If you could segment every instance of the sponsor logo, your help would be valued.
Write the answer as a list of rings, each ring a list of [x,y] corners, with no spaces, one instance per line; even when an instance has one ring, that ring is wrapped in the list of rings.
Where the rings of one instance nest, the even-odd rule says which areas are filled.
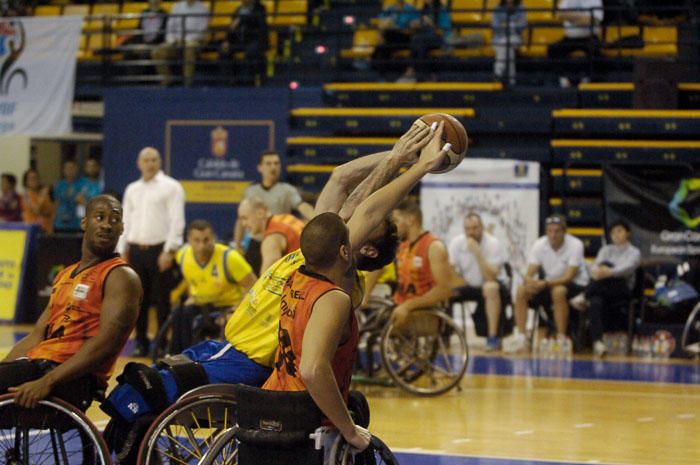
[[[18,82],[21,84],[21,89],[26,89],[28,84],[28,78],[27,73],[24,69],[17,66],[17,62],[23,51],[25,46],[25,31],[22,22],[17,19],[10,19],[8,20],[0,20],[0,95],[7,95],[10,90],[10,86],[14,84],[16,86]]]

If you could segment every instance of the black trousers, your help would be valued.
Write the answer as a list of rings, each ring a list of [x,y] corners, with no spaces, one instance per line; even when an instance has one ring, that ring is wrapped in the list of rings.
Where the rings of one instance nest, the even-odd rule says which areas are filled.
[[[148,246],[141,246],[129,243],[129,262],[141,279],[143,290],[143,298],[136,327],[137,333],[137,343],[144,350],[148,349],[149,342],[148,333],[148,311],[152,305],[156,306],[157,313],[158,329],[164,323],[170,311],[170,292],[174,286],[171,270],[160,272],[158,268],[158,257],[163,249],[163,244]]]
[[[33,360],[25,358],[13,361],[0,363],[0,394],[5,394],[10,387],[15,387],[27,382],[38,379],[58,365],[57,363],[45,360]],[[99,387],[97,380],[91,375],[86,375],[54,387],[51,394],[64,400],[84,411],[91,405],[93,396]]]
[[[586,289],[585,294],[589,304],[586,312],[590,322],[590,327],[591,337],[593,341],[602,340],[603,332],[623,329],[625,326],[624,320],[626,307],[631,297],[627,282],[624,278],[609,278],[591,282]]]
[[[572,77],[572,70],[581,72],[585,70],[580,68],[576,70],[576,66],[572,66],[571,61],[566,59],[574,52],[581,51],[585,53],[591,64],[589,68],[590,72],[594,73],[595,58],[599,55],[600,45],[600,41],[596,36],[581,38],[564,38],[557,42],[551,44],[548,48],[548,58],[552,59],[554,71],[562,75]]]
[[[218,338],[221,329],[213,318],[215,312],[226,312],[228,308],[217,308],[211,305],[186,305],[174,309],[172,315],[172,327],[170,348],[169,352],[172,354],[179,354],[194,344],[208,338]],[[195,328],[195,319],[201,315],[201,320]]]

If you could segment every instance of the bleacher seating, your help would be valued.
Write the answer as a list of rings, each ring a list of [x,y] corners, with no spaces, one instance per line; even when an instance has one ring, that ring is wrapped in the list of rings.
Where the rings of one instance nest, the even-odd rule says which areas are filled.
[[[556,162],[572,164],[604,164],[608,163],[651,164],[678,163],[697,164],[700,160],[700,140],[638,140],[616,139],[611,140],[599,139],[554,139],[551,141],[553,160]]]
[[[436,106],[445,107],[453,106],[458,102],[470,106],[488,103],[493,94],[503,90],[502,83],[370,83],[337,83],[323,84],[324,102],[331,106],[370,107],[379,106],[424,107]]]
[[[698,126],[700,122],[700,111],[692,110],[658,110],[626,109],[561,109],[553,111],[554,131],[555,136],[602,136],[633,137],[641,135],[674,138],[696,135]]]
[[[395,138],[343,137],[308,137],[301,136],[287,138],[287,154],[293,163],[314,163],[321,159],[325,163],[343,163],[366,154],[383,151],[391,149],[396,140]]]

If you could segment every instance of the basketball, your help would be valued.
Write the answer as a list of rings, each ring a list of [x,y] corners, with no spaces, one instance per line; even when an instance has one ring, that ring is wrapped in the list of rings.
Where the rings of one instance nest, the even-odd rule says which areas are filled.
[[[443,136],[442,135],[443,142],[449,142],[452,146],[442,164],[430,172],[435,174],[444,173],[450,171],[460,164],[466,154],[468,143],[468,138],[467,133],[463,125],[454,117],[448,114],[442,113],[434,113],[421,116],[416,122],[421,122],[429,126],[434,122],[444,121]]]

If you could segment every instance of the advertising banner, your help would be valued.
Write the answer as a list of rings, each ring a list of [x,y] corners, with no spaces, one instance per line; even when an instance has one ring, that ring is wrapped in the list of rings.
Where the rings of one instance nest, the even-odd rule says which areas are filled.
[[[56,135],[71,132],[71,108],[74,92],[77,53],[83,17],[75,16],[43,18],[0,18],[0,135]]]
[[[605,169],[605,187],[606,219],[608,224],[619,219],[627,221],[631,228],[631,240],[640,250],[645,260],[661,261],[686,258],[700,255],[700,177],[696,177],[689,167],[677,166],[657,166],[655,167],[628,167],[622,168],[610,167]]]
[[[507,260],[511,265],[517,282],[527,266],[527,252],[538,236],[539,214],[539,184],[540,172],[539,163],[512,160],[474,159],[468,158],[450,173],[426,176],[422,181],[420,194],[424,228],[440,236],[447,246],[454,236],[464,233],[463,222],[465,215],[471,212],[480,214],[485,229],[499,239],[504,248]]]

